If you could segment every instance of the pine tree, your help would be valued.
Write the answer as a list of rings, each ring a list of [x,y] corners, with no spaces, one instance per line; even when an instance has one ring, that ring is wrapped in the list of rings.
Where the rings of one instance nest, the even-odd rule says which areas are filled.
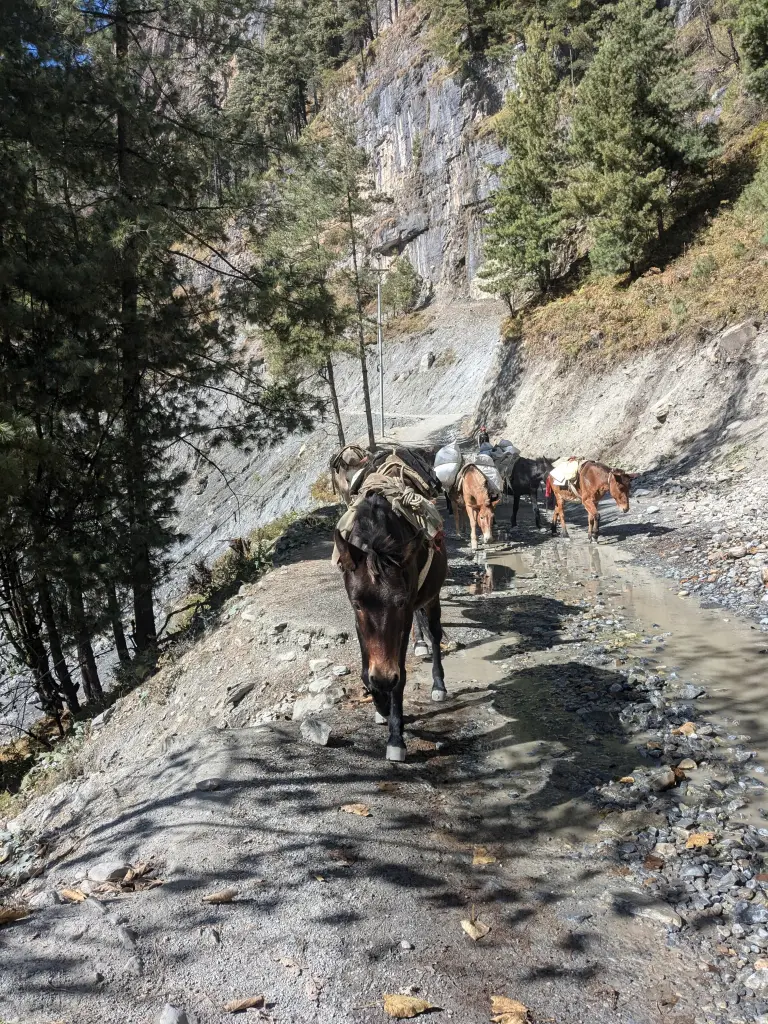
[[[748,89],[764,100],[768,100],[768,0],[739,0],[736,19],[736,33],[744,63],[745,81]]]
[[[509,95],[498,125],[499,138],[510,154],[499,171],[500,186],[492,197],[485,238],[486,263],[481,275],[485,289],[503,295],[510,304],[512,296],[533,289],[546,291],[551,283],[564,235],[562,201],[566,156],[564,125],[561,110],[558,78],[553,49],[544,42],[541,30],[538,26],[528,36],[526,52],[516,62],[517,89]]]
[[[670,11],[657,9],[654,0],[620,0],[615,9],[615,16],[577,92],[572,131],[571,156],[574,163],[570,193],[574,211],[587,220],[591,240],[590,259],[595,270],[634,273],[674,210],[675,195],[687,175],[702,165],[706,156],[706,138],[696,127],[693,115],[699,101],[674,46],[674,26]]]

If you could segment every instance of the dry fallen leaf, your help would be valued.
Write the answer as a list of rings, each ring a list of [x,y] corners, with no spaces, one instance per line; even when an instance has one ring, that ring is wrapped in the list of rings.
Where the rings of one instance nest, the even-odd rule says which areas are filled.
[[[362,803],[349,803],[341,806],[340,810],[347,813],[364,817],[371,816],[371,812],[368,806]]]
[[[78,889],[65,888],[61,891],[60,895],[66,899],[73,902],[83,902],[86,898],[86,894]]]
[[[224,1005],[224,1011],[231,1013],[235,1013],[242,1012],[250,1008],[263,1008],[265,1001],[265,997],[260,995],[230,1001]]]
[[[483,846],[473,846],[473,866],[479,866],[488,865],[497,863],[497,858],[488,852],[487,848]]]
[[[381,792],[392,793],[397,793],[400,789],[400,784],[393,781],[379,781],[376,785]]]
[[[297,978],[301,976],[303,969],[302,965],[294,958],[288,957],[279,957],[275,959],[293,976]]]
[[[696,725],[692,722],[689,721],[684,723],[679,727],[674,729],[671,731],[673,735],[683,735],[690,736],[696,732]]]
[[[202,901],[211,904],[224,904],[233,902],[239,891],[235,889],[225,889],[203,896]]]
[[[650,854],[645,859],[643,865],[646,870],[659,870],[664,868],[664,859],[656,855]]]
[[[390,1017],[398,1019],[406,1019],[415,1017],[436,1008],[425,1000],[411,996],[395,994],[384,994],[384,1010]]]
[[[140,878],[148,872],[150,865],[145,862],[140,862],[135,866],[130,868],[122,880],[126,884],[130,884],[135,880]]]
[[[490,927],[478,919],[465,919],[460,922],[463,929],[470,937],[473,941],[477,941],[489,933]]]
[[[0,908],[0,925],[17,921],[28,917],[30,913],[28,909],[19,907],[20,908]]]
[[[323,875],[317,874],[313,877],[319,882],[327,882],[327,880]]]
[[[501,996],[491,996],[491,1001],[492,1021],[496,1024],[526,1024],[529,1020],[527,1007],[519,1001]]]
[[[715,838],[714,833],[710,832],[691,833],[686,842],[686,848],[689,849],[707,846]]]

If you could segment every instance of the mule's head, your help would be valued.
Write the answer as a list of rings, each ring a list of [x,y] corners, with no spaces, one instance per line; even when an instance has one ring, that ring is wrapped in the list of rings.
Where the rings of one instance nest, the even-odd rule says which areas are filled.
[[[626,514],[629,510],[629,503],[631,483],[635,475],[627,473],[621,470],[615,469],[611,471],[609,478],[609,487],[610,493],[620,510]]]
[[[478,526],[481,531],[485,544],[491,543],[495,517],[495,508],[500,498],[488,498],[488,500],[475,506]]]
[[[423,541],[420,535],[415,537],[405,529],[402,520],[393,514],[390,505],[377,495],[372,495],[359,506],[354,530],[349,540],[345,540],[337,530],[335,535],[340,567],[349,599],[354,611],[358,635],[368,658],[368,675],[371,688],[380,691],[392,691],[400,682],[400,658],[404,635],[410,627],[418,582],[417,555]]]

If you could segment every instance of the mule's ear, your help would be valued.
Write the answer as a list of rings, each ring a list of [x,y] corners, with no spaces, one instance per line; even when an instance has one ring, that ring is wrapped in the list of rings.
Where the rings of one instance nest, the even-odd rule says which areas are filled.
[[[338,555],[338,565],[343,572],[351,572],[356,569],[361,560],[365,558],[365,553],[360,549],[349,543],[337,529],[335,532],[335,544]]]

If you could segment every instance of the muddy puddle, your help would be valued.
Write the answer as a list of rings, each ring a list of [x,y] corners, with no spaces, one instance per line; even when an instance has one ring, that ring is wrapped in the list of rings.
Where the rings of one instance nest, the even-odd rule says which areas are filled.
[[[485,626],[493,635],[476,639],[449,657],[447,682],[475,689],[471,698],[460,696],[464,711],[448,710],[458,738],[465,735],[472,745],[467,763],[479,757],[483,766],[479,807],[502,828],[504,820],[523,823],[575,840],[600,823],[589,790],[654,762],[643,756],[639,735],[628,735],[621,721],[621,684],[626,680],[612,655],[598,666],[588,652],[600,649],[607,634],[580,633],[572,615],[588,609],[604,623],[614,621],[607,633],[616,637],[619,664],[641,663],[647,671],[703,687],[707,696],[691,701],[691,719],[726,726],[726,743],[757,751],[757,760],[747,766],[756,786],[734,818],[764,826],[768,812],[764,768],[768,763],[768,659],[765,635],[725,613],[702,609],[691,598],[680,598],[667,581],[631,561],[631,556],[617,545],[591,546],[577,540],[507,551],[493,548],[467,560],[454,574],[453,598],[447,602],[443,619],[449,632],[459,624]],[[706,763],[690,776],[703,782],[710,774]]]
[[[539,548],[496,554],[489,552],[482,579],[483,592],[512,591],[543,569],[557,568],[556,596],[570,604],[587,595],[599,607],[604,606],[603,616],[621,616],[621,629],[638,634],[636,639],[628,639],[627,650],[646,660],[648,667],[705,687],[707,695],[694,703],[699,717],[725,725],[734,743],[741,742],[757,752],[756,771],[759,779],[768,763],[768,645],[765,635],[724,611],[704,609],[693,599],[678,597],[677,588],[631,561],[631,557],[617,545],[560,542]],[[768,815],[768,796],[765,791],[754,793],[742,818]]]

